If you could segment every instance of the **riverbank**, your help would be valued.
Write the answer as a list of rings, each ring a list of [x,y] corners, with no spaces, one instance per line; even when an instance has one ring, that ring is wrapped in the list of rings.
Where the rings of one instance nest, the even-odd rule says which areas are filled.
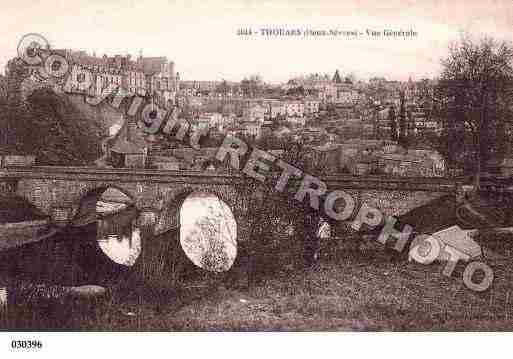
[[[27,322],[18,320],[8,328],[26,329],[123,330],[162,330],[166,331],[245,330],[269,331],[274,330],[504,330],[513,330],[513,279],[513,264],[507,255],[497,254],[487,260],[495,271],[495,280],[490,290],[480,293],[467,289],[461,279],[461,268],[457,267],[452,277],[443,276],[443,264],[424,265],[392,257],[388,252],[379,250],[351,251],[342,250],[323,258],[314,268],[304,269],[285,266],[263,277],[259,281],[248,286],[243,272],[217,275],[206,274],[172,287],[162,288],[140,285],[129,280],[110,287],[109,296],[101,303],[79,310],[60,307],[44,309],[44,315],[36,314],[42,310],[35,308]],[[502,243],[505,238],[496,238]]]
[[[289,330],[513,330],[513,261],[513,238],[511,233],[482,232],[476,239],[483,246],[486,263],[494,270],[495,279],[490,289],[480,293],[469,290],[462,281],[463,264],[457,266],[451,278],[442,274],[445,264],[424,265],[408,261],[405,257],[374,242],[372,246],[348,246],[345,241],[321,240],[320,261],[314,267],[306,269],[301,264],[300,246],[292,238],[280,240],[284,248],[258,246],[249,254],[244,246],[239,245],[236,265],[229,272],[218,274],[206,272],[194,266],[181,249],[177,232],[153,237],[132,270],[110,272],[98,265],[98,245],[95,231],[87,237],[70,238],[24,250],[17,258],[36,258],[38,264],[30,260],[31,275],[44,279],[42,267],[48,267],[47,280],[65,282],[58,274],[72,274],[71,282],[85,284],[104,284],[91,282],[92,278],[104,278],[109,295],[93,303],[46,303],[41,306],[9,306],[9,318],[1,327],[13,330],[144,330],[180,331],[245,330],[260,331]],[[400,219],[423,231],[453,224],[454,202],[449,196],[422,207]],[[89,260],[84,255],[86,248],[93,257]],[[258,271],[257,276],[250,276],[250,268]],[[68,270],[59,270],[64,264]]]
[[[0,224],[21,222],[25,221],[40,220],[44,220],[49,217],[40,211],[26,199],[14,195],[12,196],[0,196]]]
[[[50,217],[42,213],[38,209],[25,199],[14,195],[0,196],[0,252],[22,246],[29,243],[47,240],[56,234],[58,230],[50,225]]]

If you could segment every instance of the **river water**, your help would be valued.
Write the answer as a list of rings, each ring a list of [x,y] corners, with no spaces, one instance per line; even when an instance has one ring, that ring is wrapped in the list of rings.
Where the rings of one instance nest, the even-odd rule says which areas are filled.
[[[233,264],[237,255],[236,224],[233,214],[226,204],[213,195],[204,193],[192,193],[184,202],[180,210],[180,225],[179,232],[181,249],[192,262],[197,266],[207,270],[219,272],[228,270]],[[135,264],[141,253],[142,248],[141,229],[137,226],[136,213],[129,205],[101,200],[97,202],[96,210],[98,217],[96,228],[96,238],[98,246],[106,257],[117,264],[129,267]],[[89,237],[95,233],[87,233]]]

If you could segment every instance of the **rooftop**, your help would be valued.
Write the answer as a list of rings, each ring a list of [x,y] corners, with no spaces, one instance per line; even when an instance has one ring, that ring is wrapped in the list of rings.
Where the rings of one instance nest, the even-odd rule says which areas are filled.
[[[122,70],[142,71],[145,75],[151,75],[161,71],[163,66],[167,64],[168,62],[167,58],[163,56],[159,57],[139,57],[136,61],[132,60],[130,55],[116,55],[111,57],[104,55],[101,57],[87,54],[87,52],[79,50],[61,49],[57,49],[53,51],[67,58],[71,59],[76,63],[87,66],[98,66]]]

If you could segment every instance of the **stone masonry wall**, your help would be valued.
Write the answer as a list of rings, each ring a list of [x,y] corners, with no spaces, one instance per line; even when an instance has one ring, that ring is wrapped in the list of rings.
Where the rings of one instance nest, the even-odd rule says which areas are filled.
[[[156,214],[157,218],[155,230],[161,233],[178,226],[177,220],[180,206],[187,195],[195,191],[213,193],[230,207],[237,221],[238,226],[239,238],[244,238],[247,230],[242,219],[244,214],[237,201],[237,190],[235,186],[225,185],[194,184],[178,183],[153,183],[135,182],[119,183],[118,181],[106,182],[39,179],[21,179],[18,184],[17,194],[24,197],[44,213],[54,217],[57,209],[66,209],[72,216],[79,209],[81,201],[93,192],[97,195],[97,189],[112,187],[117,189],[133,199],[138,210],[142,212],[152,212]]]

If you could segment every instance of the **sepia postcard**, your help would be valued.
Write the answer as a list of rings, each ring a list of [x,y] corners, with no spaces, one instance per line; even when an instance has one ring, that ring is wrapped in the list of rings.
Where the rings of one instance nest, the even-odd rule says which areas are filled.
[[[11,354],[52,350],[71,355],[81,345],[121,356],[112,348],[123,347],[127,355],[145,355],[143,340],[172,347],[179,342],[211,356],[220,345],[216,336],[204,339],[199,332],[271,332],[284,341],[274,346],[298,349],[309,356],[332,355],[321,342],[336,331],[335,346],[351,345],[353,332],[443,332],[446,342],[456,332],[509,332],[513,330],[513,7],[511,0],[284,1],[217,0],[207,1],[19,1],[4,2],[0,16],[0,185],[0,313],[1,349]],[[248,333],[229,354],[255,355],[271,348]],[[457,344],[430,344],[418,354],[422,340],[405,354],[434,355]],[[375,350],[373,356],[381,355],[380,338],[356,336],[354,344]],[[282,336],[276,332],[309,332],[308,336]],[[66,332],[83,332],[68,343]]]

